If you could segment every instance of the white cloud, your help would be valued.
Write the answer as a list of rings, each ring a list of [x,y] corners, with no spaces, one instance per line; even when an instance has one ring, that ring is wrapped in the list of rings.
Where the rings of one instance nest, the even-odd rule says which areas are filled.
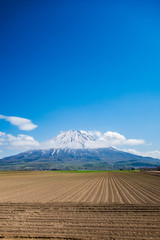
[[[122,149],[122,151],[128,152],[134,154],[142,156],[147,157],[157,158],[160,159],[160,151],[156,150],[152,151],[148,151],[144,152],[138,151],[135,149]]]
[[[98,140],[107,144],[107,145],[111,145],[112,146],[124,144],[124,143],[126,140],[126,138],[122,135],[116,132],[115,132],[108,131],[104,133]]]
[[[16,149],[22,148],[25,149],[29,149],[37,147],[39,147],[39,142],[34,139],[33,137],[26,135],[20,134],[16,137],[12,135],[8,134],[7,136],[8,138],[8,142],[10,147]]]
[[[126,144],[124,145],[138,145],[145,144],[145,141],[142,139],[129,139],[127,140],[126,138]]]
[[[96,139],[95,144],[94,142],[95,148],[97,145],[97,148],[104,147],[114,147],[120,145],[137,145],[144,144],[145,142],[144,140],[140,139],[127,139],[122,135],[116,132],[108,131],[104,133],[98,136],[100,136],[100,137]]]
[[[37,141],[31,136],[20,134],[16,136],[10,135],[12,134],[7,134],[3,132],[3,135],[1,131],[0,134],[0,145],[1,145],[8,149],[17,150],[26,150],[30,149],[37,148],[40,146],[39,142]]]
[[[0,137],[4,136],[5,134],[5,132],[1,132],[0,130]]]
[[[33,124],[31,120],[24,118],[19,117],[9,116],[0,115],[0,119],[3,119],[11,123],[11,124],[16,126],[21,130],[29,131],[34,129],[37,128],[37,125]]]
[[[5,133],[0,131],[0,145],[4,144],[5,140],[4,137],[5,137]]]

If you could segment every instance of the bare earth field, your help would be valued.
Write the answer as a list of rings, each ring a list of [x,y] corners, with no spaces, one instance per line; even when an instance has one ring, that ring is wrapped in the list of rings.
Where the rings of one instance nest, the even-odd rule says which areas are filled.
[[[78,173],[47,172],[8,172],[0,173],[0,238],[5,239],[99,239],[114,240],[125,239],[145,239],[160,240],[160,178],[156,175],[151,175],[135,172],[110,172]]]

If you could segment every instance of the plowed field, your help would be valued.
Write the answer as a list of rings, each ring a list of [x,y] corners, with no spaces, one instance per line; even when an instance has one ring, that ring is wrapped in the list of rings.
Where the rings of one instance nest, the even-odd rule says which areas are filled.
[[[18,173],[0,173],[0,202],[76,202],[107,203],[148,204],[160,204],[160,177],[134,172],[131,173],[127,172],[110,172],[88,173],[72,173],[50,172],[22,172]]]
[[[38,203],[28,203],[26,204],[23,203],[19,204],[0,204],[0,226],[1,238],[6,237],[10,237],[14,238],[18,237],[22,239],[27,237],[34,238],[38,237],[44,238],[67,239],[105,239],[110,240],[117,239],[115,240],[124,239],[151,239],[158,240],[160,235],[159,213],[160,207],[156,206],[124,205],[93,204],[55,203],[46,203],[42,204]]]
[[[41,172],[13,172],[7,173],[0,173],[0,238],[7,239],[95,239],[118,240],[122,239],[127,240],[143,240],[147,239],[160,240],[160,178],[157,176],[134,172],[132,173],[117,172],[81,173]]]

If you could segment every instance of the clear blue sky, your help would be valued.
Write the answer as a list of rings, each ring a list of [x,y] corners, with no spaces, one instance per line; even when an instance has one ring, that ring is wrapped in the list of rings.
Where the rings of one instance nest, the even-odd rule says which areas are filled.
[[[29,119],[38,126],[35,130],[26,132],[5,121],[0,118],[0,131],[17,136],[17,134],[26,134],[32,136],[39,141],[44,141],[58,134],[60,130],[77,129],[107,131],[115,131],[122,134],[128,138],[142,138],[148,143],[152,143],[151,150],[160,150],[160,30],[160,1],[148,0],[120,1],[84,0],[78,1],[48,0],[29,0],[25,1],[17,0],[0,0],[0,7],[0,98],[0,114],[7,116],[15,116]],[[4,155],[11,153],[5,149]]]

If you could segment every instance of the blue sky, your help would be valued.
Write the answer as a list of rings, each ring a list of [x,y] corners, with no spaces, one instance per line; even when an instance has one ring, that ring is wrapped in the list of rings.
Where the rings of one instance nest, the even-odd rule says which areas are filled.
[[[16,137],[20,134],[30,136],[40,142],[46,141],[56,135],[62,130],[77,130],[82,129],[88,131],[98,130],[102,132],[111,131],[122,134],[128,139],[144,139],[146,144],[138,146],[131,146],[138,151],[160,151],[160,112],[159,108],[160,103],[160,5],[158,1],[86,1],[62,1],[40,0],[16,1],[2,0],[0,4],[0,28],[1,34],[0,43],[0,115],[7,116],[14,116],[31,120],[38,127],[31,130],[23,130],[1,117],[0,122],[0,132]],[[0,145],[0,158],[21,151],[22,148],[16,149],[8,147],[8,143]],[[129,146],[122,146],[122,148],[132,148]]]

